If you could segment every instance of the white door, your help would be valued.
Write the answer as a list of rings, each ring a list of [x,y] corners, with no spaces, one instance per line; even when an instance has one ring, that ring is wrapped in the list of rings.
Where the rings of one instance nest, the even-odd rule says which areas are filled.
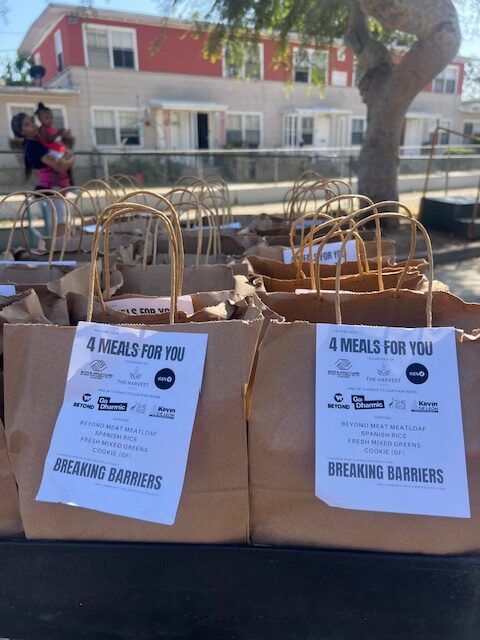
[[[407,118],[405,122],[404,146],[411,146],[420,147],[423,141],[422,138],[423,127],[422,126],[423,123],[421,119],[415,118]],[[411,151],[415,153],[415,149]]]
[[[185,150],[195,148],[196,144],[193,144],[193,116],[195,115],[188,111],[170,111],[170,144],[172,150]]]
[[[315,140],[314,145],[320,147],[325,147],[329,146],[330,132],[330,117],[326,116],[317,116],[315,124]]]

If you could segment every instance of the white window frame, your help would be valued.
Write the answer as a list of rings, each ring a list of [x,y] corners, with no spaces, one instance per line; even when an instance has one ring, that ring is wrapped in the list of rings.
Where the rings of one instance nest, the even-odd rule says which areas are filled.
[[[348,87],[348,71],[346,70],[333,69],[331,73],[331,86],[338,87]],[[335,74],[341,74],[340,78],[341,77],[345,79],[345,83],[336,83],[334,80],[335,77],[339,78],[339,76]]]
[[[340,46],[336,48],[336,58],[338,62],[345,62],[346,60],[346,47],[344,46]]]
[[[31,109],[31,107],[35,111],[39,103],[26,103],[8,102],[6,105],[10,136],[14,138],[13,132],[10,125],[12,117],[12,108],[19,108],[23,109],[27,108]],[[68,129],[67,109],[65,105],[48,103],[46,106],[52,109],[56,109],[61,111],[64,122],[64,128]]]
[[[246,61],[243,62],[241,72],[237,77],[234,77],[227,75],[227,68],[226,51],[227,47],[225,45],[222,50],[222,76],[227,79],[234,80],[238,80],[240,79],[245,80],[256,81],[260,81],[264,80],[264,42],[258,42],[257,45],[259,49],[259,55],[260,77],[258,78],[246,77]]]
[[[311,58],[313,54],[319,52],[325,54],[325,86],[329,85],[329,66],[330,62],[329,55],[329,51],[325,49],[305,48],[309,59],[309,63],[307,68],[308,72],[308,83],[296,82],[295,79],[295,57],[297,53],[302,47],[292,47],[292,82],[299,85],[303,84],[307,84],[307,86],[312,84],[311,73]]]
[[[65,70],[65,66],[64,53],[63,46],[62,33],[61,29],[59,29],[54,32],[54,45],[55,53],[56,69],[59,74]],[[62,69],[58,69],[58,58],[61,54],[62,60]]]
[[[39,51],[37,51],[34,55],[33,60],[34,58],[34,64],[37,65],[41,65],[41,55]]]
[[[90,30],[106,31],[110,64],[110,69],[124,71],[139,71],[138,60],[137,32],[136,28],[121,27],[92,23],[82,23],[82,35],[85,66],[90,67],[88,56],[87,29]],[[128,67],[115,67],[113,56],[112,33],[113,31],[122,32],[127,32],[133,35],[134,68],[132,69]]]
[[[349,146],[356,147],[361,147],[362,143],[358,144],[352,144],[353,124],[353,120],[361,120],[364,122],[363,131],[363,135],[364,137],[367,129],[367,120],[366,116],[360,115],[353,115],[350,117],[349,124],[349,137],[348,135]]]
[[[317,126],[316,117],[314,113],[303,112],[305,113],[283,113],[282,134],[282,142],[284,148],[300,148],[300,141],[303,140],[303,118],[309,118],[313,120],[312,143],[303,145],[304,148],[314,148],[315,146],[317,131]],[[288,119],[290,119],[291,126],[289,130],[293,136],[295,144],[287,144],[287,128],[286,124]]]
[[[442,72],[435,77],[432,81],[432,90],[431,88],[432,93],[436,93],[438,95],[458,95],[459,77],[459,69],[458,65],[447,65],[442,71]],[[435,90],[435,82],[439,76],[446,73],[448,69],[453,69],[455,72],[455,90],[451,93],[446,93],[446,82],[447,80],[445,76],[443,79],[444,84],[443,89],[441,92]]]
[[[259,143],[258,149],[263,148],[263,112],[241,111],[231,111],[229,110],[225,112],[225,143],[226,145],[227,125],[226,121],[228,115],[236,116],[240,116],[241,118],[242,142],[246,142],[246,116],[252,116],[259,117],[260,130]]]
[[[137,107],[120,107],[96,105],[91,107],[90,119],[91,123],[91,133],[92,143],[95,148],[102,149],[116,149],[120,148],[135,149],[140,149],[144,147],[144,133],[143,128],[141,125],[140,116],[138,119],[140,145],[122,145],[120,137],[120,122],[119,113],[123,111],[134,112],[140,113]],[[105,111],[113,111],[114,113],[115,137],[116,141],[114,145],[101,145],[96,143],[95,122],[94,114],[96,110]]]

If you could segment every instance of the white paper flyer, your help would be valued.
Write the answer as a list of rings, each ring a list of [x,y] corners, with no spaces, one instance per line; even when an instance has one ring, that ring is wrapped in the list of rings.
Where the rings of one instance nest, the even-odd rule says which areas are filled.
[[[140,297],[123,297],[105,302],[106,306],[115,310],[131,315],[148,315],[165,313],[170,311],[171,307],[171,296],[151,297]],[[194,313],[193,298],[189,295],[178,296],[177,305],[178,310],[190,315]]]
[[[318,324],[316,338],[316,496],[331,506],[352,509],[464,518],[470,518],[469,498],[454,328],[420,328],[416,329]]]
[[[333,242],[324,245],[320,257],[320,264],[337,264],[343,242]],[[356,243],[355,240],[346,241],[346,261],[357,261]],[[293,254],[291,249],[283,249],[283,261],[288,264],[293,262]],[[303,261],[309,261],[310,257],[310,251],[309,247],[305,247],[303,255]],[[313,256],[317,256],[319,245],[313,245]],[[345,254],[343,254],[341,262],[345,262]]]
[[[155,331],[92,323],[80,323],[77,328],[72,350],[63,404],[57,419],[45,465],[37,500],[78,506],[118,515],[169,525],[174,523],[183,485],[193,425],[202,383],[208,335],[188,333]]]

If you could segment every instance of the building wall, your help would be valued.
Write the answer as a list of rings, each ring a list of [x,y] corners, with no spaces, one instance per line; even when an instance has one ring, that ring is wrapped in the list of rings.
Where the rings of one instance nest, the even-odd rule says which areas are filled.
[[[292,70],[274,64],[275,44],[267,40],[263,42],[263,80],[237,80],[223,77],[223,65],[221,59],[213,63],[203,57],[204,37],[196,38],[186,28],[138,23],[133,25],[127,21],[63,16],[34,51],[40,53],[42,63],[47,69],[45,83],[56,88],[78,88],[79,94],[69,122],[77,138],[77,149],[92,149],[92,107],[137,109],[142,121],[149,110],[143,130],[145,150],[158,148],[161,137],[158,130],[169,117],[160,117],[159,110],[149,106],[150,100],[208,101],[227,105],[228,111],[237,112],[262,113],[263,147],[273,148],[283,146],[283,114],[300,109],[314,109],[319,112],[315,117],[319,132],[328,128],[327,134],[317,135],[315,139],[321,141],[321,146],[350,146],[351,118],[366,118],[366,111],[354,82],[354,58],[350,49],[342,47],[346,59],[340,59],[338,46],[328,47],[328,75],[323,97],[316,88],[301,83],[285,83],[291,78]],[[135,29],[138,69],[101,69],[85,66],[83,31],[85,23]],[[414,99],[409,111],[419,113],[419,119],[408,123],[405,140],[419,145],[427,139],[429,129],[438,117],[448,122],[452,128],[462,130],[464,120],[459,111],[463,74],[463,63],[454,63],[459,65],[459,79],[456,95],[432,93],[432,83]],[[62,32],[64,71],[59,73],[56,68],[54,33],[58,30]],[[213,115],[210,119],[215,146],[223,144],[224,119]],[[346,74],[347,86],[332,86],[335,71]]]

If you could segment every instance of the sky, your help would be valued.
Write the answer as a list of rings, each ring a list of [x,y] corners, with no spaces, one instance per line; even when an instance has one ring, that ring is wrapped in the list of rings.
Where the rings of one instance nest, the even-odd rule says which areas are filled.
[[[14,55],[24,35],[31,24],[40,14],[46,6],[46,0],[4,0],[0,0],[0,12],[4,3],[10,9],[4,21],[0,21],[0,59],[8,55]],[[97,9],[106,8],[124,11],[134,11],[138,13],[145,13],[159,16],[158,0],[111,0],[95,0],[94,4]],[[480,35],[474,39],[462,42],[460,53],[466,56],[480,57]],[[57,0],[63,4],[79,5],[79,1]]]

